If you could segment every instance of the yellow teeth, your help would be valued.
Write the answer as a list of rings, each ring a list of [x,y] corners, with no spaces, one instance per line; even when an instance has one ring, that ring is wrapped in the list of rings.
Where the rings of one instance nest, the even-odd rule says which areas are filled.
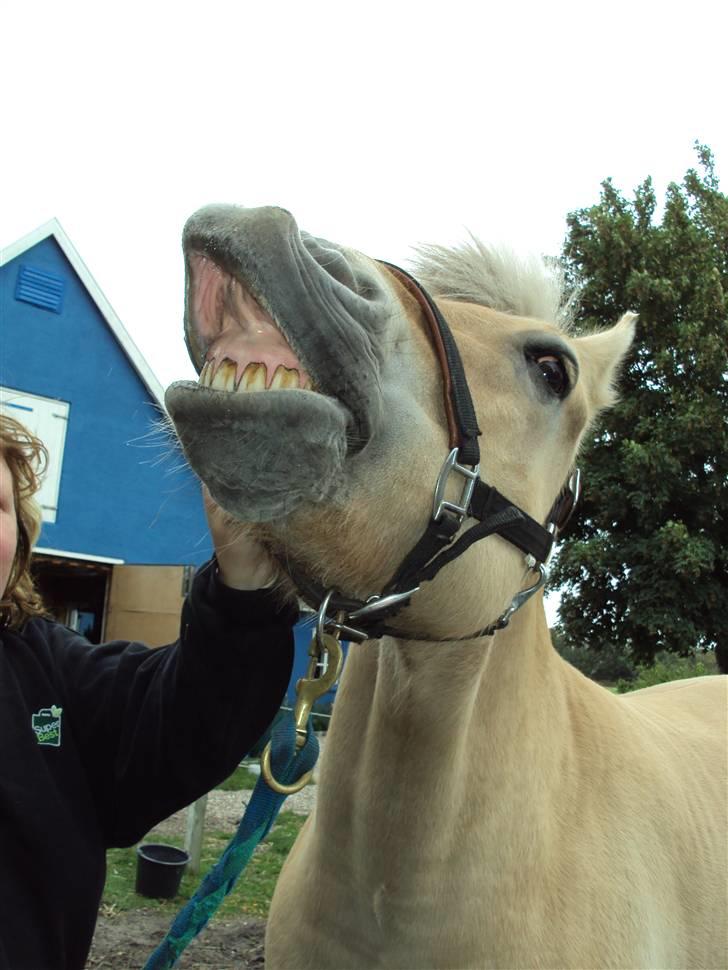
[[[287,368],[283,365],[279,365],[275,371],[269,389],[300,388],[300,373],[295,369],[291,369]]]
[[[219,390],[231,391],[235,391],[236,375],[236,366],[232,361],[224,360],[218,367],[213,376],[211,386]]]
[[[302,384],[299,370],[280,365],[276,368],[269,387],[267,387],[267,369],[264,363],[254,362],[247,365],[239,382],[236,387],[237,364],[229,360],[225,360],[217,366],[214,361],[206,361],[200,374],[198,383],[202,386],[223,391],[256,391],[290,389],[311,389],[311,383],[307,378]]]
[[[266,388],[267,370],[264,364],[260,363],[251,363],[245,368],[237,389],[243,391],[264,391]]]

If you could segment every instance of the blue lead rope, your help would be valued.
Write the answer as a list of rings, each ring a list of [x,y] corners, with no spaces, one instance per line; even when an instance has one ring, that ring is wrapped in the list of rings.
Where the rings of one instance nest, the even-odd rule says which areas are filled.
[[[212,917],[225,897],[233,888],[257,846],[270,830],[287,796],[273,791],[261,776],[256,784],[248,806],[236,832],[217,863],[206,875],[197,891],[175,918],[165,938],[146,963],[143,970],[171,970],[188,944],[198,935]],[[306,743],[297,753],[295,747],[295,726],[293,716],[289,715],[276,723],[271,736],[271,765],[274,778],[283,785],[292,785],[314,766],[318,757],[319,745],[309,722]]]

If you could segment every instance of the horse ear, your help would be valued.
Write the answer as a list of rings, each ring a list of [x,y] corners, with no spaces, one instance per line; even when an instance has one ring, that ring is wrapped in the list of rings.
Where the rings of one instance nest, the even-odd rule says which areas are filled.
[[[630,348],[634,337],[637,313],[625,313],[614,327],[574,339],[581,366],[580,371],[592,407],[597,411],[612,406],[616,401],[618,396],[615,386],[620,367]]]

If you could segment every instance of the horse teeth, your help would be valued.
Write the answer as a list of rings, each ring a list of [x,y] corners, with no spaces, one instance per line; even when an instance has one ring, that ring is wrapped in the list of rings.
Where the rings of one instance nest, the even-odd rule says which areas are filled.
[[[298,388],[300,385],[300,377],[297,369],[290,369],[280,364],[276,369],[272,380],[268,389],[285,389]]]
[[[235,388],[236,366],[232,361],[224,360],[216,369],[209,386],[214,389],[225,391],[233,391]]]
[[[311,380],[307,377],[302,380],[300,372],[295,368],[289,368],[284,365],[277,365],[269,386],[267,382],[268,374],[265,363],[259,362],[251,362],[246,366],[240,379],[237,381],[237,365],[232,361],[227,359],[218,364],[213,360],[205,361],[198,379],[198,385],[216,390],[231,392],[238,391],[242,392],[287,389],[314,389]]]
[[[265,364],[256,362],[248,364],[244,371],[240,381],[237,387],[237,391],[262,391],[266,389],[267,371]]]

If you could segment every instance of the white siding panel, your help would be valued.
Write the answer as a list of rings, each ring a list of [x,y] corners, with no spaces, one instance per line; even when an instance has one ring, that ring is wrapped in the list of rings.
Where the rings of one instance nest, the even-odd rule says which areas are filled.
[[[0,386],[0,408],[23,424],[46,445],[49,455],[48,468],[36,498],[41,506],[43,514],[43,522],[56,523],[67,425],[69,420],[70,404],[64,401],[42,397],[6,387]]]

